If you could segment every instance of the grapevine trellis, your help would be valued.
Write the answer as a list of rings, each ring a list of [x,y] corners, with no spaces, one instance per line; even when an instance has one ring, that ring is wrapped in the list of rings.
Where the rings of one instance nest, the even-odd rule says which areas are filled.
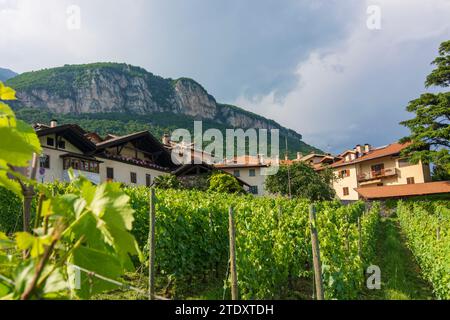
[[[378,205],[367,211],[363,203],[344,206],[334,202],[319,202],[314,205],[304,200],[276,199],[201,193],[194,191],[157,190],[157,194],[144,188],[128,188],[127,192],[131,197],[132,204],[137,210],[137,220],[144,217],[139,211],[147,210],[148,228],[147,242],[149,255],[149,298],[155,295],[155,278],[165,274],[176,275],[176,282],[192,281],[194,275],[206,275],[216,262],[228,266],[225,284],[230,290],[232,299],[272,298],[277,296],[290,279],[312,276],[316,278],[314,290],[318,299],[329,298],[354,298],[362,288],[364,269],[374,257],[375,233],[379,217]],[[310,209],[318,212],[317,217],[308,214]],[[221,259],[214,255],[219,252],[223,255]],[[305,267],[311,261],[314,268]],[[221,246],[214,246],[215,239]],[[319,261],[323,259],[323,271]],[[209,250],[210,254],[201,254]],[[216,259],[212,264],[210,259]]]

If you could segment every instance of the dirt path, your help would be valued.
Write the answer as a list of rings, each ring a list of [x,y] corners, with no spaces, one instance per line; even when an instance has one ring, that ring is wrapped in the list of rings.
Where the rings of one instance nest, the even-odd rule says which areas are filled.
[[[425,300],[434,299],[430,285],[420,277],[420,270],[413,257],[412,254],[405,244],[405,240],[401,234],[397,219],[394,215],[390,217],[383,217],[378,232],[378,241],[377,248],[378,250],[377,263],[381,270],[381,290],[367,290],[364,294],[363,299],[403,300]]]

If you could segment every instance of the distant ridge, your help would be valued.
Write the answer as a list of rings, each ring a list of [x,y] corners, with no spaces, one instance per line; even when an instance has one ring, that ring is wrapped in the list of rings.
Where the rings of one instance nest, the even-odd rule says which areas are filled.
[[[232,105],[218,103],[214,97],[207,92],[205,88],[194,80],[189,78],[169,79],[155,75],[142,68],[126,64],[112,63],[94,63],[81,65],[66,65],[61,67],[22,73],[6,82],[17,91],[18,100],[14,105],[15,109],[26,108],[40,109],[38,116],[53,114],[59,118],[83,119],[87,120],[95,118],[95,122],[89,122],[93,129],[100,124],[99,120],[108,120],[108,126],[117,133],[127,133],[133,123],[134,128],[145,129],[152,125],[164,128],[190,128],[194,120],[202,120],[206,126],[223,130],[227,128],[236,128],[279,129],[282,142],[279,146],[284,146],[284,137],[288,138],[289,151],[293,154],[300,152],[306,153],[319,150],[302,142],[301,134],[282,126],[275,121]],[[40,120],[32,112],[28,112],[25,120]],[[122,125],[127,118],[127,126]],[[101,133],[105,128],[97,128]]]
[[[10,69],[0,68],[0,81],[5,81],[18,75],[18,74],[11,70]]]

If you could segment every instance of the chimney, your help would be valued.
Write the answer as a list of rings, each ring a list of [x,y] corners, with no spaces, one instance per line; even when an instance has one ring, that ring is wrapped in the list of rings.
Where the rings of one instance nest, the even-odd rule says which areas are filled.
[[[355,150],[356,152],[358,157],[361,156],[362,152],[362,150],[361,145],[357,144],[359,145],[356,145]]]
[[[370,152],[372,148],[371,149],[371,145],[366,143],[364,146],[364,151],[365,153],[369,153]]]
[[[52,119],[50,122],[50,127],[52,128],[57,127],[58,123],[56,119]]]
[[[170,141],[171,142],[169,134],[167,134],[167,133],[163,135],[162,142],[165,145],[170,145]]]
[[[303,156],[304,155],[300,152],[297,152],[297,160],[300,160]]]

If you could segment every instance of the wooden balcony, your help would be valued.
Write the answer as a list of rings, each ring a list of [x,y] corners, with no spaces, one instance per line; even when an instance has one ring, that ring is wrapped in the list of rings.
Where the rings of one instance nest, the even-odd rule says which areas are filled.
[[[368,172],[369,173],[359,173],[357,177],[359,182],[372,180],[374,179],[378,179],[396,176],[398,175],[398,169],[396,168],[386,168],[380,170]]]

